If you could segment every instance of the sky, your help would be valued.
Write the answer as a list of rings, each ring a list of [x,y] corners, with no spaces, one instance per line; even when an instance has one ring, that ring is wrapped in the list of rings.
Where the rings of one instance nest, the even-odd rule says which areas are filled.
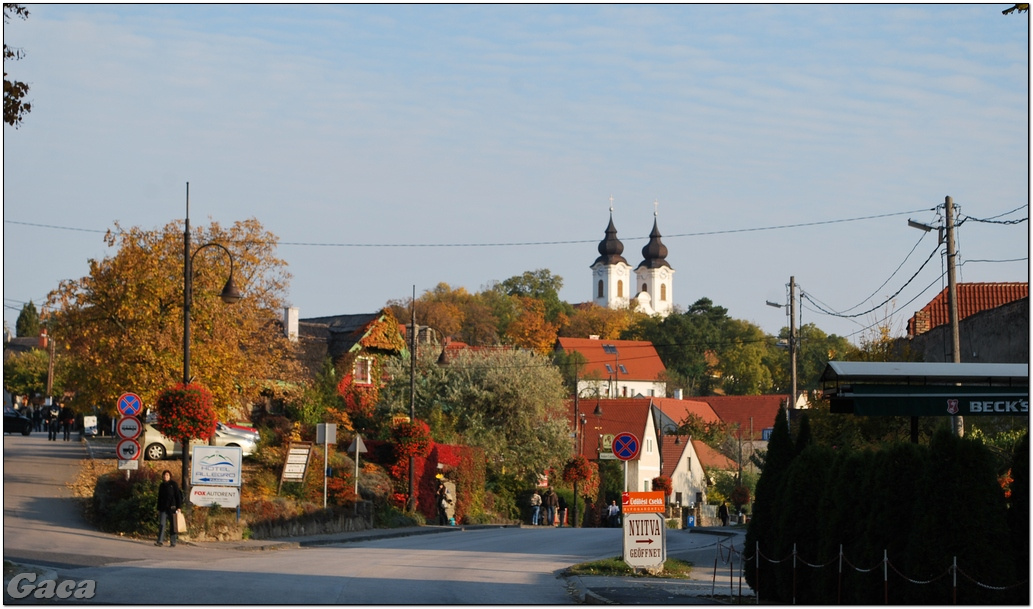
[[[911,5],[418,5],[42,5],[29,5],[30,17],[4,24],[4,43],[24,50],[23,60],[4,63],[10,78],[29,83],[32,109],[18,129],[4,125],[4,321],[12,329],[25,302],[40,306],[60,281],[87,276],[90,260],[112,256],[102,237],[115,224],[153,230],[184,218],[188,182],[192,226],[256,219],[281,240],[277,250],[292,276],[287,300],[304,317],[371,312],[444,283],[474,292],[529,270],[546,269],[564,280],[560,298],[573,304],[592,300],[592,266],[611,214],[629,264],[637,267],[655,219],[668,249],[674,304],[684,310],[703,297],[774,335],[787,325],[788,282],[796,279],[800,323],[858,342],[882,324],[901,337],[908,319],[946,286],[946,261],[936,235],[908,227],[908,220],[942,227],[945,196],[956,204],[958,282],[1029,282],[1029,16],[1000,13],[1011,4]]]

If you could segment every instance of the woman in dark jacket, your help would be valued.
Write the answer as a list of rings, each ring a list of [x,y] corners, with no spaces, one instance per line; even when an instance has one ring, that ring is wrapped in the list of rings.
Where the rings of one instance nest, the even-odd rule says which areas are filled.
[[[175,519],[176,513],[180,511],[182,504],[182,494],[176,482],[172,480],[170,471],[166,470],[162,473],[163,480],[158,489],[157,506],[160,522],[160,531],[156,546],[163,546],[167,526],[169,527],[170,537],[170,546],[175,548],[177,541],[177,532],[174,524],[168,524]]]

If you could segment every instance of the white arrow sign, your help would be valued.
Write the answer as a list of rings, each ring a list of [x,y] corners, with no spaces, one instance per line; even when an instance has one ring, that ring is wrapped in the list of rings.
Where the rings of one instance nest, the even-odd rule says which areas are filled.
[[[666,560],[666,534],[665,519],[663,515],[658,513],[629,513],[623,515],[624,535],[624,560],[627,565],[640,568],[653,568],[661,566]]]

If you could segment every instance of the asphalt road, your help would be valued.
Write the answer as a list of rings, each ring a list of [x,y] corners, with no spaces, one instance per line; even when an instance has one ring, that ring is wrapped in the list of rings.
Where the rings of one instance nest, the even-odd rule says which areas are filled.
[[[718,588],[717,595],[735,587],[735,573],[730,579],[724,559],[732,542],[741,545],[741,532],[668,531],[668,556],[689,559],[699,566],[693,581],[634,578],[565,578],[560,573],[573,564],[621,554],[622,530],[527,527],[427,527],[280,540],[198,543],[182,542],[175,548],[154,546],[152,540],[130,539],[95,531],[83,521],[66,483],[74,478],[87,452],[82,442],[48,442],[43,434],[4,436],[4,559],[48,570],[47,576],[79,586],[94,581],[95,597],[74,602],[153,604],[494,604],[549,605],[607,601],[628,604],[679,604],[715,602],[703,597]],[[47,602],[32,598],[11,599],[5,576],[4,603]],[[713,576],[715,562],[720,562],[718,578]]]

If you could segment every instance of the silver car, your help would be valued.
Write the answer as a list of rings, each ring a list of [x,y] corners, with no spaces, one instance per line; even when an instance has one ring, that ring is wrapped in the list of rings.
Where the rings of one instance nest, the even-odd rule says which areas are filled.
[[[177,456],[181,454],[181,444],[163,435],[150,423],[145,423],[138,441],[142,448],[144,456],[147,460],[161,460],[171,456]],[[220,446],[240,447],[242,456],[246,457],[254,454],[257,448],[257,440],[247,436],[230,434],[217,429],[215,435],[215,445]],[[206,445],[203,440],[192,440],[190,445]]]

